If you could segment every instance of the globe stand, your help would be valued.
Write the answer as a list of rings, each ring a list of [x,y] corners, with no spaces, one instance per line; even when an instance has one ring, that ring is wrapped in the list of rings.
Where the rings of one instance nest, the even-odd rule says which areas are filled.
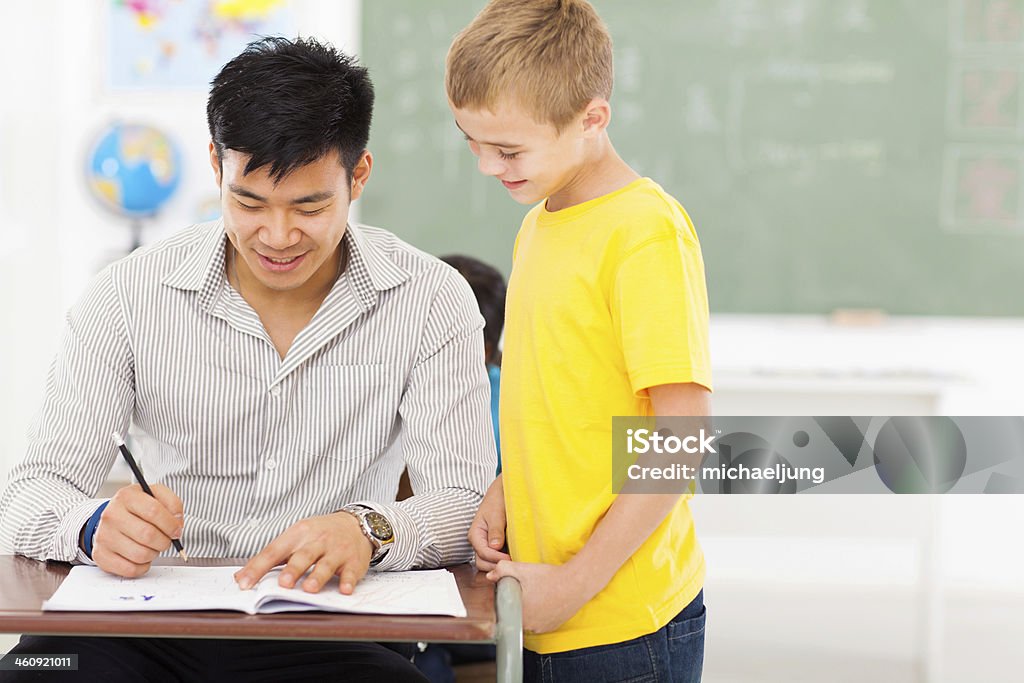
[[[131,243],[129,253],[133,252],[140,247],[142,243],[141,236],[143,227],[143,223],[141,219],[133,219],[130,224],[131,238]]]

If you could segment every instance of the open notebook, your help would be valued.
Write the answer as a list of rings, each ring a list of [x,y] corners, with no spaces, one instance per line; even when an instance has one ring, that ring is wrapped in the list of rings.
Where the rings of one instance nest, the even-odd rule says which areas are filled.
[[[320,611],[400,615],[444,615],[464,617],[466,613],[453,575],[445,570],[394,572],[370,572],[358,584],[352,596],[340,594],[337,576],[316,594],[278,586],[277,579],[280,570],[273,570],[249,591],[240,591],[232,576],[240,567],[153,566],[144,576],[134,579],[117,577],[93,566],[75,566],[51,598],[43,604],[43,611],[129,611],[230,610],[252,614],[298,611]]]

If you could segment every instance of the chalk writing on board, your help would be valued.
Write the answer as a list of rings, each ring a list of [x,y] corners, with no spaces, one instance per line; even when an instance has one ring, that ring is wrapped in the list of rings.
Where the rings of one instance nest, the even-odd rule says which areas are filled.
[[[839,3],[836,9],[836,24],[841,32],[864,33],[873,31],[875,27],[874,21],[870,16],[865,0],[853,0],[847,3]]]
[[[716,112],[716,108],[709,90],[704,84],[697,83],[689,86],[687,90],[686,119],[687,129],[693,134],[710,133],[715,133],[721,130],[721,122]]]
[[[855,117],[835,118],[833,102],[852,88],[858,88],[862,99],[881,99],[895,81],[895,67],[888,62],[873,60],[850,60],[838,62],[816,62],[796,60],[771,60],[758,67],[734,73],[730,94],[727,145],[731,167],[738,171],[765,169],[792,172],[791,185],[804,186],[813,181],[823,165],[843,165],[864,177],[877,177],[884,172],[888,156],[887,144],[879,137],[867,134]],[[808,139],[807,131],[815,121],[830,120],[829,137],[823,140]]]

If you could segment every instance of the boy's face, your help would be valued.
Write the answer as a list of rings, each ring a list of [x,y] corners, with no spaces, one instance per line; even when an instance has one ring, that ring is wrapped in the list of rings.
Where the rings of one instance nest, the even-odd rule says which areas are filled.
[[[497,178],[505,187],[512,198],[523,204],[530,204],[568,192],[581,180],[581,172],[585,165],[585,135],[582,121],[570,123],[560,134],[552,124],[538,122],[521,107],[510,103],[504,103],[497,106],[494,112],[487,109],[464,109],[451,107],[458,127],[464,134],[474,155],[478,157],[478,168],[483,174]]]
[[[305,289],[314,292],[336,279],[338,265],[338,247],[346,229],[351,201],[359,197],[369,175],[372,159],[367,151],[352,173],[351,184],[336,152],[293,171],[276,183],[269,175],[269,165],[244,174],[249,155],[228,149],[223,150],[222,169],[212,143],[210,157],[220,191],[225,231],[239,257],[236,266],[240,277],[248,283],[255,280],[253,295],[266,296],[288,292],[301,294]]]

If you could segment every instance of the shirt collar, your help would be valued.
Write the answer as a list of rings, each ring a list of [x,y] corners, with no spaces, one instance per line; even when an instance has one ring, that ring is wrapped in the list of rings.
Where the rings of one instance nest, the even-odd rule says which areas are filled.
[[[200,302],[203,310],[209,310],[225,279],[225,247],[227,240],[224,232],[222,219],[206,224],[200,237],[182,261],[162,280],[163,284],[173,288],[200,292]]]
[[[394,260],[390,251],[385,250],[380,240],[376,240],[364,230],[363,226],[349,224],[345,237],[349,244],[350,262],[354,259],[362,259],[373,287],[377,291],[385,291],[401,284],[411,277],[411,273],[401,266]]]
[[[225,261],[227,241],[222,219],[208,224],[205,232],[181,263],[162,280],[163,284],[178,289],[196,291],[200,293],[200,304],[204,310],[209,310],[217,298],[225,280]],[[349,224],[343,238],[348,250],[348,262],[345,270],[350,274],[355,291],[365,307],[369,307],[376,298],[377,292],[388,290],[406,281],[412,274],[394,261],[390,253],[356,224]]]

